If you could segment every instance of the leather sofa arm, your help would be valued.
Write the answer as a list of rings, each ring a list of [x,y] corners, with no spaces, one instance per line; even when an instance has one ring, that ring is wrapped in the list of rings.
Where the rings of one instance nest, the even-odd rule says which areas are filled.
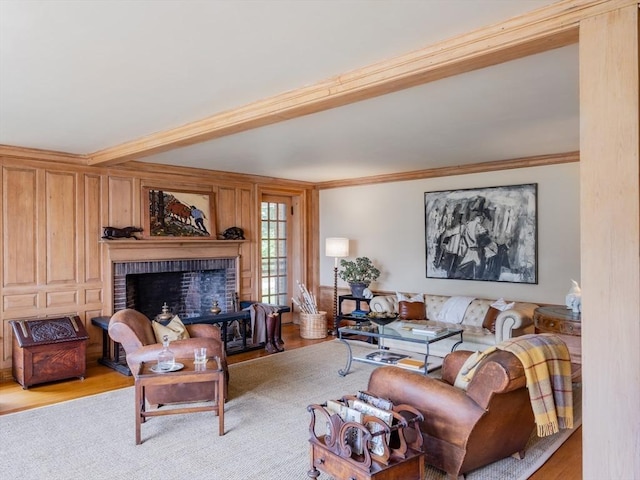
[[[537,304],[517,302],[511,309],[500,312],[496,318],[495,326],[496,344],[514,337],[513,331],[520,331],[519,334],[525,333],[521,331],[533,325],[533,312],[538,306]]]
[[[222,342],[221,331],[220,327],[216,325],[206,324],[193,324],[191,325],[185,325],[186,328],[189,333],[190,337],[195,338],[201,337],[204,338],[214,338]]]
[[[367,390],[377,396],[390,399],[395,405],[407,404],[412,406],[422,413],[425,419],[421,424],[421,432],[439,438],[462,449],[467,439],[466,434],[486,412],[464,391],[437,379],[396,367],[377,367],[371,374]]]
[[[468,387],[467,394],[477,402],[482,408],[487,408],[492,397],[496,394],[506,393],[526,387],[526,378],[524,372],[524,368],[519,360],[512,353],[504,351],[495,351],[487,356],[478,366],[473,378]]]
[[[441,370],[441,374],[442,380],[451,385],[455,385],[455,380],[464,363],[474,352],[463,350],[448,353],[444,358]]]

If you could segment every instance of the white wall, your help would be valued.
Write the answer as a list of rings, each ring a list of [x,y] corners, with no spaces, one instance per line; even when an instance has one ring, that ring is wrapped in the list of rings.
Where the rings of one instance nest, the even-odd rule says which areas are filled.
[[[350,239],[350,258],[367,255],[381,269],[382,275],[370,288],[377,290],[467,295],[480,297],[562,304],[573,279],[580,281],[579,168],[579,163],[518,169],[495,172],[322,190],[320,196],[321,285],[333,287],[333,260],[324,256],[324,242],[327,237],[346,237]],[[424,193],[431,191],[538,183],[538,285],[426,278],[425,249]],[[339,286],[346,287],[345,283],[339,280]]]

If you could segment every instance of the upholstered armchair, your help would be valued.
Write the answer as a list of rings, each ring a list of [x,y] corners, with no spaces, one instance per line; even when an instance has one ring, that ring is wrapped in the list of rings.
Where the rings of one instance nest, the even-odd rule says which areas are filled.
[[[144,361],[155,361],[162,348],[162,344],[156,342],[151,322],[144,314],[132,309],[124,309],[115,313],[111,318],[109,323],[108,332],[113,341],[120,343],[125,350],[127,363],[133,373],[139,364]],[[196,324],[186,326],[191,338],[171,342],[170,348],[174,353],[176,358],[193,358],[194,348],[206,347],[208,357],[218,356],[224,369],[227,383],[229,378],[226,357],[223,343],[221,339],[220,330],[217,326],[206,324]],[[146,397],[150,404],[164,404],[213,400],[214,394],[214,384],[205,382],[152,387],[146,388]]]
[[[418,409],[425,416],[421,425],[426,463],[446,472],[450,479],[461,478],[467,472],[509,456],[522,458],[526,444],[535,426],[530,398],[527,390],[524,369],[519,360],[512,353],[501,351],[492,352],[480,363],[466,391],[454,386],[457,375],[465,361],[473,352],[457,351],[446,356],[442,368],[442,380],[395,367],[380,367],[373,371],[369,381],[368,390],[375,395],[387,398],[398,404],[408,404]]]

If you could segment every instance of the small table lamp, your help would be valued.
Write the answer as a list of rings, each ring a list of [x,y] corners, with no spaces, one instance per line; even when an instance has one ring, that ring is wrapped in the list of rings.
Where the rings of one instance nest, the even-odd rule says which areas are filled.
[[[336,331],[332,332],[332,334],[337,335],[337,292],[338,270],[338,258],[348,257],[349,253],[349,238],[331,237],[330,238],[326,238],[325,251],[326,256],[330,257],[334,257],[334,287],[333,310],[334,325],[336,325]]]

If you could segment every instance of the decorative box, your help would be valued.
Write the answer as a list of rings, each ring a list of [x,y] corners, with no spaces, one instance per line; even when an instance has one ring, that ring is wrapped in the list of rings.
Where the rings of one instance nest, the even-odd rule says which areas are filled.
[[[75,316],[27,320],[13,320],[9,322],[13,330],[12,372],[14,377],[25,389],[32,385],[75,377],[84,378],[86,370],[86,343],[89,337],[79,317]]]

